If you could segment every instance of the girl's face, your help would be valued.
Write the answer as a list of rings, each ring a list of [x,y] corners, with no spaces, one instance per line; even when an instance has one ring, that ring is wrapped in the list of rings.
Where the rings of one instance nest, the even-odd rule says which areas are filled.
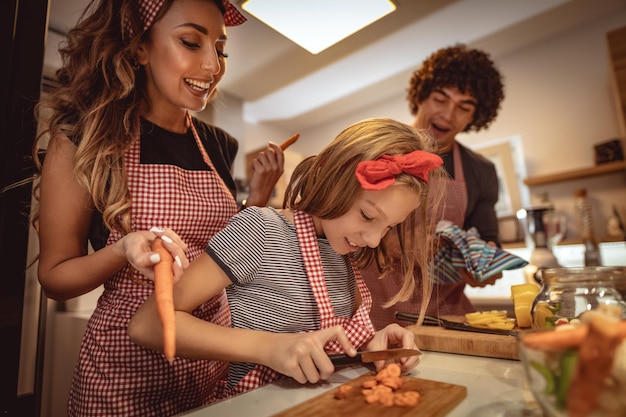
[[[357,251],[361,248],[368,246],[373,249],[378,246],[383,238],[390,229],[404,221],[419,205],[419,196],[417,192],[405,185],[393,185],[383,190],[377,191],[363,191],[347,213],[335,219],[316,219],[316,230],[318,234],[325,235],[334,251],[341,255]]]
[[[175,0],[163,18],[153,24],[149,38],[138,51],[138,62],[145,67],[147,75],[147,86],[153,112],[171,113],[181,109],[188,109],[201,112],[216,92],[216,87],[226,71],[225,49],[226,39],[224,18],[218,7],[211,0]]]

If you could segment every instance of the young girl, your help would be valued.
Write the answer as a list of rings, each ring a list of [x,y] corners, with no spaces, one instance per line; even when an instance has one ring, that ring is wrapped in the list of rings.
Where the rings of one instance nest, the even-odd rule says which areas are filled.
[[[104,283],[104,291],[87,326],[71,386],[68,416],[169,416],[214,401],[215,383],[226,376],[227,363],[212,361],[179,360],[172,367],[161,355],[131,343],[126,328],[132,314],[152,292],[152,267],[157,260],[149,245],[155,234],[147,230],[157,225],[178,244],[165,244],[174,252],[181,268],[204,251],[210,237],[227,224],[228,219],[238,211],[231,172],[238,146],[235,139],[222,130],[190,117],[188,110],[201,111],[214,98],[226,68],[226,27],[246,20],[227,0],[104,0],[91,2],[78,26],[67,34],[67,42],[60,51],[64,64],[57,73],[60,87],[41,105],[50,116],[46,133],[50,139],[41,173],[39,227],[40,251],[38,278],[47,296],[61,301],[86,293]],[[274,145],[256,160],[248,203],[265,205],[283,168],[283,153]],[[193,311],[195,317],[225,326],[231,323],[225,294],[217,291]],[[88,252],[88,240],[95,251]]]
[[[428,149],[425,137],[410,126],[388,119],[368,119],[350,126],[319,154],[305,159],[293,173],[284,200],[285,209],[249,208],[234,216],[227,227],[212,238],[205,252],[192,262],[175,288],[177,355],[201,360],[209,358],[232,361],[225,396],[243,392],[271,381],[283,373],[302,383],[328,377],[334,369],[325,351],[355,353],[354,348],[368,350],[399,346],[416,349],[413,333],[395,324],[375,333],[369,315],[371,296],[358,271],[358,266],[377,262],[384,271],[389,263],[385,248],[385,236],[394,228],[404,255],[405,285],[396,297],[401,300],[411,295],[414,287],[413,269],[414,261],[428,271],[427,260],[431,258],[433,234],[426,213],[422,212],[431,191],[427,183],[440,172],[441,158],[423,150]],[[162,351],[162,334],[155,301],[152,295],[130,321],[129,331],[132,341]],[[198,306],[225,288],[227,292],[234,330],[196,319],[190,313]],[[421,211],[420,232],[416,235],[413,227],[415,209]],[[417,364],[417,357],[403,360],[403,369],[408,370]]]

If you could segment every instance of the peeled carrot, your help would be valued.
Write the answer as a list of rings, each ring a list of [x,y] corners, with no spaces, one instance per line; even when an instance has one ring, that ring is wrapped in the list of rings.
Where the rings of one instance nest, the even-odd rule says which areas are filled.
[[[152,243],[152,250],[160,255],[160,261],[154,267],[154,275],[155,295],[158,311],[162,326],[163,336],[163,346],[164,354],[167,360],[172,363],[175,355],[176,343],[175,336],[176,332],[175,323],[175,315],[173,299],[173,284],[174,276],[172,268],[174,259],[168,250],[163,246],[163,242],[161,238],[155,238]]]
[[[296,133],[285,141],[280,145],[280,149],[283,151],[287,149],[290,146],[297,141],[300,135],[299,133]]]
[[[588,331],[588,326],[584,325],[572,328],[571,329],[547,331],[526,334],[522,338],[522,344],[530,348],[553,349],[557,350],[575,348],[580,346],[587,335]]]
[[[604,388],[606,378],[610,375],[616,350],[624,337],[620,328],[626,329],[624,325],[619,325],[602,317],[597,316],[592,318],[589,324],[589,335],[583,342],[578,351],[577,365],[570,383],[567,399],[567,407],[569,414],[573,417],[583,417],[589,415],[596,406],[601,392]]]
[[[530,348],[551,349],[559,350],[576,348],[580,347],[587,336],[589,332],[589,324],[584,324],[570,329],[562,330],[548,331],[525,334],[522,338],[522,343]],[[622,339],[626,338],[626,320],[621,320],[613,325]]]

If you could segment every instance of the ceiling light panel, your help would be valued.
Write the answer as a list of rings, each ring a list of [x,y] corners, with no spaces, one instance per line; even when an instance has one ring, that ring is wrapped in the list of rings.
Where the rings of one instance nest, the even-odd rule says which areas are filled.
[[[248,0],[243,2],[242,8],[247,12],[313,54],[317,54],[352,34],[360,30],[395,10],[395,5],[389,0]]]

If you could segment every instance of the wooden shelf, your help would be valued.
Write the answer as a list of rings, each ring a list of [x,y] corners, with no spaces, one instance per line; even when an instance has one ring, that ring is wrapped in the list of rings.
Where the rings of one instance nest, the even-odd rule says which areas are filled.
[[[592,167],[553,174],[524,178],[524,184],[531,186],[547,184],[583,178],[620,171],[620,170],[626,172],[626,161],[617,161],[606,163]]]

